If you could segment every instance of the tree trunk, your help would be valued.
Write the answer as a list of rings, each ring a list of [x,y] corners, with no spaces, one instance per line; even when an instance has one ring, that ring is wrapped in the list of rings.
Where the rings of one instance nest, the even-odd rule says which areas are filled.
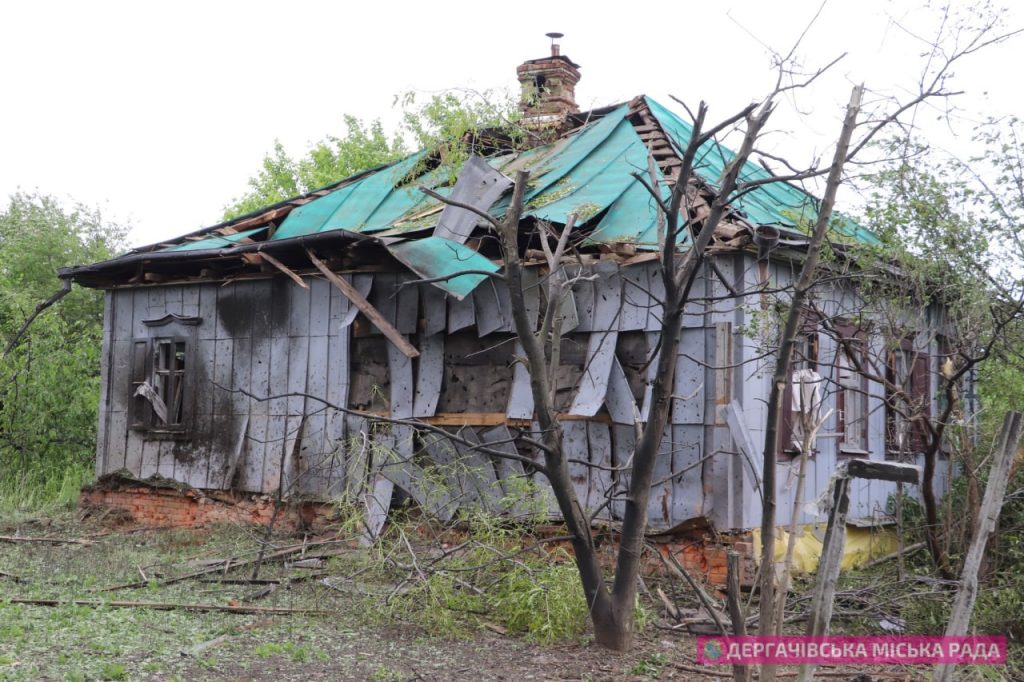
[[[825,190],[804,263],[794,290],[784,327],[767,409],[763,467],[763,486],[764,503],[761,527],[762,550],[759,607],[759,635],[771,635],[775,629],[772,617],[775,594],[774,550],[776,509],[776,483],[775,476],[779,424],[782,412],[782,400],[789,373],[795,340],[801,323],[804,302],[814,282],[814,277],[821,250],[827,231],[861,101],[864,86],[855,86],[852,91],[840,137],[837,143]],[[775,666],[764,665],[762,679],[775,680]]]

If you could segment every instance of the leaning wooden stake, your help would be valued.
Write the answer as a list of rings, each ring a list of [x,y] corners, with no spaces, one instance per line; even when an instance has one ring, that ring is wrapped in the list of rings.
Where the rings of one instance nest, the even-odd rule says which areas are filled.
[[[740,589],[739,564],[740,554],[734,550],[727,550],[727,604],[734,636],[746,636],[746,625],[743,610]],[[733,668],[733,675],[735,682],[751,682],[751,669],[745,665],[735,664]]]
[[[851,479],[859,478],[919,484],[920,472],[916,466],[894,463],[855,459],[847,462],[837,471],[833,486],[833,498],[818,568],[806,632],[807,636],[816,637],[827,635],[831,618],[836,584],[841,566],[846,534],[846,519],[849,507],[849,488]],[[812,679],[816,665],[804,663],[799,667],[798,680],[802,682]]]
[[[1021,412],[1008,412],[1004,421],[975,528],[962,571],[960,585],[957,591],[948,625],[945,632],[945,636],[965,636],[967,632],[978,592],[978,574],[986,545],[996,526],[1002,507],[1010,474],[1010,469],[1021,437],[1022,417]],[[935,670],[935,681],[944,682],[952,679],[954,665],[938,665]]]

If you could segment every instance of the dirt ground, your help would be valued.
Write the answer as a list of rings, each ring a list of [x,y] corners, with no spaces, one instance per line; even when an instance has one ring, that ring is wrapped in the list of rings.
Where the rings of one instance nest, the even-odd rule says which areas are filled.
[[[371,680],[381,682],[415,680],[731,680],[730,670],[702,668],[695,662],[696,638],[654,622],[645,627],[631,653],[617,654],[593,645],[586,634],[567,643],[541,646],[482,618],[463,631],[441,631],[395,613],[385,614],[364,595],[329,587],[322,579],[342,570],[333,560],[313,570],[271,561],[259,573],[263,580],[282,580],[280,585],[219,581],[247,579],[250,569],[163,584],[165,579],[208,567],[229,556],[244,556],[257,545],[257,530],[231,526],[196,531],[113,528],[71,516],[0,524],[0,534],[25,538],[57,538],[79,542],[0,541],[0,680]],[[248,614],[113,607],[110,601],[321,610],[326,614]],[[825,671],[830,680],[919,679],[907,671]],[[17,602],[26,599],[48,599],[62,602],[54,607]],[[297,542],[295,537],[275,538],[275,547]],[[70,600],[99,601],[100,605],[73,605]],[[107,588],[128,583],[136,585],[113,590]]]

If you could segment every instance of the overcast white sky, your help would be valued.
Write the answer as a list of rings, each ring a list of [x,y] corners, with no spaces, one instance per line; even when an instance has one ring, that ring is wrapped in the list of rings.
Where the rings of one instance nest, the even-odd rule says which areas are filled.
[[[658,3],[604,2],[310,2],[52,2],[38,0],[0,4],[0,197],[19,190],[49,193],[100,207],[109,216],[130,225],[134,244],[153,242],[217,222],[226,203],[241,193],[276,136],[295,154],[326,134],[343,132],[343,113],[395,123],[394,95],[409,90],[431,92],[454,87],[516,89],[515,65],[549,53],[546,31],[563,31],[562,52],[583,66],[576,97],[584,109],[647,94],[670,106],[669,92],[693,104],[703,98],[712,105],[710,120],[725,116],[768,90],[773,80],[766,46],[787,51],[817,9],[818,2],[751,0]],[[826,149],[854,81],[888,94],[915,88],[923,46],[891,23],[894,18],[921,35],[931,35],[934,15],[913,2],[832,0],[799,50],[807,67],[822,65],[845,51],[850,55],[797,102],[805,117],[779,116],[775,146],[803,158]],[[1024,61],[1024,40],[1018,39],[984,52],[956,69],[963,118],[952,130],[964,139],[982,115],[1024,112],[1019,73]],[[930,112],[919,117],[948,139],[951,133]],[[1008,27],[1023,25],[1019,11],[1006,15]]]

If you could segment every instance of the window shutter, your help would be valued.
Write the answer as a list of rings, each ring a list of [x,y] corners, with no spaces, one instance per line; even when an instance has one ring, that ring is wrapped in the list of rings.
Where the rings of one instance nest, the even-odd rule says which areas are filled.
[[[133,342],[131,357],[131,383],[130,390],[131,410],[130,419],[131,427],[135,429],[147,429],[151,421],[152,410],[148,402],[144,397],[136,395],[136,390],[148,379],[149,347],[149,341],[137,339]]]
[[[921,418],[915,419],[910,431],[910,444],[912,451],[917,452],[923,451],[928,444],[927,429],[922,419],[931,419],[930,380],[930,356],[924,352],[914,353],[910,379],[910,390],[916,413]]]

